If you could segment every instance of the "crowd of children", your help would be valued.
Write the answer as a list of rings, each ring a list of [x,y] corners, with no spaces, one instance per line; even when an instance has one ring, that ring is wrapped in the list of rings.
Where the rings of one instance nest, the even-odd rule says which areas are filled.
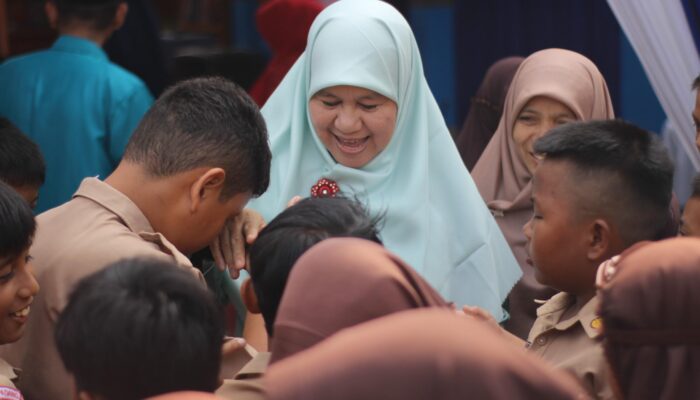
[[[475,169],[475,183],[465,168],[424,79],[418,50],[408,24],[396,10],[379,0],[341,0],[322,11],[310,29],[308,47],[261,111],[240,86],[221,78],[199,78],[178,82],[151,104],[140,82],[103,58],[99,46],[122,22],[127,8],[122,1],[51,0],[46,11],[63,35],[50,50],[0,64],[0,86],[14,89],[0,94],[0,311],[0,400],[357,399],[692,399],[700,397],[700,322],[692,310],[700,295],[700,183],[699,177],[679,219],[673,189],[673,162],[657,136],[625,121],[615,120],[604,80],[591,61],[576,53],[552,48],[515,61],[512,84],[501,96],[503,115]],[[228,336],[216,290],[190,256],[210,246],[217,270],[241,281],[240,295],[248,313],[249,342]],[[80,86],[43,74],[48,58],[55,66],[85,69]],[[100,103],[66,116],[54,89],[70,102]],[[82,153],[68,155],[64,147],[87,139]],[[518,324],[508,324],[511,309]],[[554,293],[538,299],[534,293]]]

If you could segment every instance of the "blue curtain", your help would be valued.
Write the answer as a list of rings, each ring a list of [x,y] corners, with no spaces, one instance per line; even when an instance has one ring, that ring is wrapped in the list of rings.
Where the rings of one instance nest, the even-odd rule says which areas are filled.
[[[492,0],[488,1],[474,0],[455,1],[455,36],[457,108],[458,127],[462,124],[468,110],[470,97],[474,94],[489,66],[500,58],[515,55],[526,56],[537,50],[552,47],[566,48],[586,55],[599,67],[608,84],[615,108],[619,110],[620,73],[620,28],[605,0]]]

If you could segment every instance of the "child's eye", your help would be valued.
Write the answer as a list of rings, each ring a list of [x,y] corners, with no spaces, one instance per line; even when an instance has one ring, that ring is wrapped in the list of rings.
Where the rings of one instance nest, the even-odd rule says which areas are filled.
[[[25,258],[25,263],[28,263],[34,259],[34,257],[28,254],[27,255]]]
[[[0,275],[0,282],[2,282],[3,283],[8,281],[14,277],[15,273],[15,267],[14,264],[11,268],[10,272],[6,273],[7,274]]]

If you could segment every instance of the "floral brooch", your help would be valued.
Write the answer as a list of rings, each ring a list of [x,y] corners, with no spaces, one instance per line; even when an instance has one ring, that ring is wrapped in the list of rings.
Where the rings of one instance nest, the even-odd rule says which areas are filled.
[[[338,184],[334,181],[330,180],[326,178],[321,178],[318,182],[311,187],[311,196],[316,198],[321,197],[335,197],[340,190]]]

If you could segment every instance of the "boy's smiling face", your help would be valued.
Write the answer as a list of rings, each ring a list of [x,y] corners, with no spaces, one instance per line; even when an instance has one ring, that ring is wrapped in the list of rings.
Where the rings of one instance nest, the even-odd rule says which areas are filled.
[[[0,344],[12,343],[20,339],[24,331],[33,298],[39,290],[39,286],[33,275],[27,248],[22,254],[13,258],[0,258],[0,317]]]
[[[535,267],[535,278],[542,284],[573,294],[585,294],[594,287],[595,268],[591,268],[587,253],[589,218],[582,217],[576,213],[580,203],[576,198],[579,189],[571,183],[576,181],[572,174],[574,170],[573,165],[566,161],[550,160],[544,159],[535,171],[533,182],[533,192],[534,210],[532,219],[522,228],[527,239],[528,263]]]

